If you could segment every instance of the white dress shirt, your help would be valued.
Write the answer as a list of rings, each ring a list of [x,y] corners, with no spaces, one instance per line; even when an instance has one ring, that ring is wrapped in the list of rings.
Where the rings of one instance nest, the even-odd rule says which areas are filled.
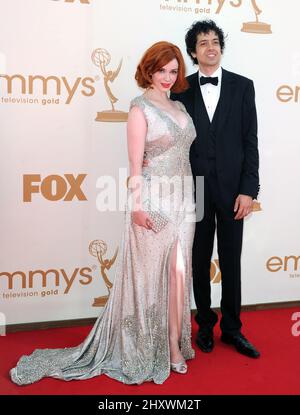
[[[222,70],[220,66],[212,75],[209,76],[214,77],[218,77],[218,84],[217,86],[210,83],[208,83],[204,85],[200,85],[200,77],[202,76],[206,77],[208,76],[202,73],[201,72],[199,68],[199,84],[202,94],[204,102],[210,121],[212,121],[220,96],[222,77]]]

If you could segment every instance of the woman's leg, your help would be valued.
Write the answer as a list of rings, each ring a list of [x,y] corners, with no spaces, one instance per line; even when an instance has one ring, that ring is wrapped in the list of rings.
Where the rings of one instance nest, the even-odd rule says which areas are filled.
[[[179,240],[178,239],[173,248],[171,255],[170,273],[169,290],[169,331],[170,353],[170,359],[172,363],[177,363],[184,360],[179,347],[181,335],[184,299],[184,290],[185,278],[184,261]]]

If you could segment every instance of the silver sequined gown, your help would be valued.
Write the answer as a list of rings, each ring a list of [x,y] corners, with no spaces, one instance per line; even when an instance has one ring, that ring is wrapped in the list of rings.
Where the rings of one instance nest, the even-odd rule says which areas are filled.
[[[117,262],[113,289],[106,306],[86,339],[77,347],[57,349],[37,349],[30,355],[21,357],[16,367],[10,371],[12,381],[20,385],[33,383],[44,377],[52,377],[64,380],[85,379],[104,374],[127,384],[139,384],[146,381],[153,381],[158,384],[164,383],[170,373],[170,364],[168,330],[168,295],[170,259],[173,246],[179,241],[184,261],[184,292],[183,321],[180,345],[182,354],[186,360],[194,357],[194,351],[191,346],[190,290],[191,284],[191,257],[195,223],[190,207],[193,202],[192,179],[185,186],[162,186],[156,201],[161,203],[161,208],[171,193],[174,202],[164,209],[170,220],[160,232],[155,233],[132,223],[129,208],[125,213],[125,227]],[[147,198],[152,177],[157,176],[168,178],[176,176],[182,180],[185,175],[191,179],[189,156],[190,146],[196,135],[193,123],[182,104],[181,109],[186,115],[187,123],[182,129],[171,116],[157,107],[142,95],[132,100],[131,105],[141,108],[147,121],[148,128],[145,146],[146,157],[149,161],[149,166],[143,169],[144,182],[143,191],[143,198]]]

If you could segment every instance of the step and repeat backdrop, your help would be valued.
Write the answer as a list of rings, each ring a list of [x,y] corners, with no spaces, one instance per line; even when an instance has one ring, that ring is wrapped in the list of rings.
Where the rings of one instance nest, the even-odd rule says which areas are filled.
[[[113,284],[124,217],[123,211],[128,169],[126,139],[126,120],[130,100],[141,93],[134,80],[136,66],[144,51],[156,41],[165,40],[178,44],[184,54],[188,74],[196,71],[185,51],[184,37],[187,29],[194,21],[206,18],[215,20],[227,35],[222,67],[254,79],[258,112],[261,189],[253,214],[246,220],[242,261],[242,305],[294,301],[300,298],[299,154],[300,58],[298,26],[300,2],[293,0],[278,1],[266,0],[6,0],[0,0],[0,96],[1,188],[0,221],[1,225],[0,316],[8,324],[15,324],[96,317],[103,309]],[[221,276],[216,249],[211,266],[213,305],[220,306]],[[108,192],[113,186],[115,198],[109,197]]]

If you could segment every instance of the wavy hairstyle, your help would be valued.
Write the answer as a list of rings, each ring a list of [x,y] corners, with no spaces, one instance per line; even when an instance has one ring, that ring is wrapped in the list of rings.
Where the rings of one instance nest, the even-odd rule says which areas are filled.
[[[225,38],[223,30],[219,27],[216,24],[213,20],[201,20],[203,21],[198,21],[194,23],[188,30],[185,37],[186,48],[187,52],[194,64],[198,64],[197,58],[192,57],[192,53],[196,53],[196,48],[197,38],[198,34],[207,34],[211,31],[215,32],[218,37],[221,49],[221,53],[223,54],[225,46]]]
[[[178,75],[176,81],[170,90],[173,92],[178,93],[182,92],[188,88],[188,84],[185,78],[185,63],[180,49],[175,45],[166,41],[161,41],[154,44],[149,48],[146,51],[137,67],[135,78],[139,86],[145,89],[150,87],[152,83],[152,75],[175,58],[178,62]]]

